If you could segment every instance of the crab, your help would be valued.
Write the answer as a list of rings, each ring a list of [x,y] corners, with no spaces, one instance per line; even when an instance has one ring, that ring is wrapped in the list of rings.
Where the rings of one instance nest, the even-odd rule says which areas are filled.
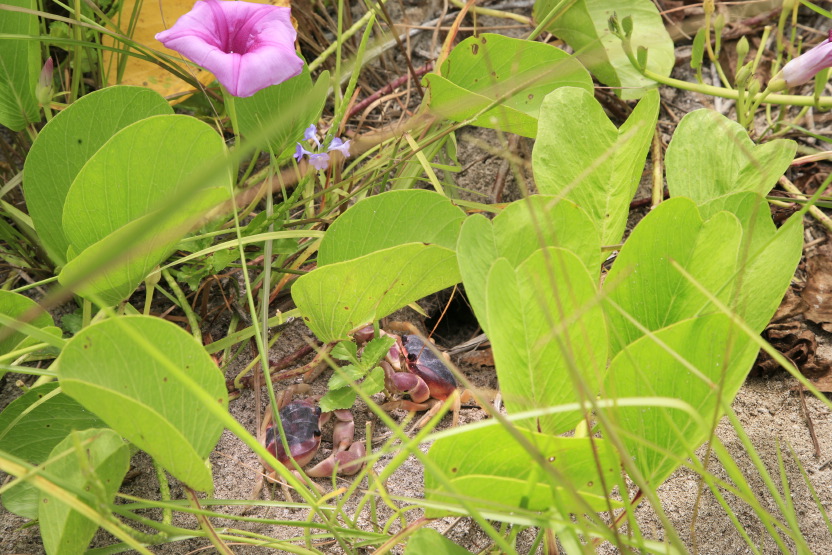
[[[308,391],[309,387],[301,385],[291,387],[283,391],[277,400],[281,422],[289,450],[287,454],[276,425],[272,425],[272,411],[268,410],[261,426],[259,438],[269,452],[281,463],[288,468],[292,468],[291,462],[292,458],[301,468],[308,464],[317,454],[321,441],[321,429],[333,414],[337,420],[333,427],[333,450],[331,455],[313,467],[303,472],[310,477],[330,477],[334,471],[342,475],[353,475],[360,471],[364,463],[361,459],[365,456],[366,450],[363,442],[354,442],[354,422],[350,410],[337,410],[330,413],[322,413],[314,398],[291,401],[295,393]],[[276,481],[275,471],[272,471],[265,477],[271,481]]]
[[[416,427],[422,427],[440,410],[443,401],[451,398],[454,427],[458,424],[461,403],[470,401],[474,396],[468,389],[460,393],[456,379],[448,367],[450,359],[446,353],[440,358],[417,335],[409,334],[399,336],[383,333],[395,338],[396,342],[381,365],[385,372],[385,384],[388,391],[408,395],[410,399],[400,399],[386,403],[382,406],[385,410],[402,409],[413,411],[429,411],[417,422]]]

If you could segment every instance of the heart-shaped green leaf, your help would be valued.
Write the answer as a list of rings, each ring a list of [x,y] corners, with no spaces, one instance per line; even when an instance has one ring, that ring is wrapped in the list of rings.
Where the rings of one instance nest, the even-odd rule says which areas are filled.
[[[222,406],[227,406],[227,393],[223,376],[210,357],[193,337],[177,326],[161,319],[142,316],[129,316],[103,321],[84,329],[69,341],[58,360],[60,382],[65,392],[104,420],[114,430],[151,455],[174,476],[194,489],[205,491],[212,488],[211,472],[204,462],[218,440],[223,428],[194,393],[200,387]]]
[[[63,229],[70,244],[77,254],[125,225],[165,206],[189,178],[210,163],[225,156],[225,146],[222,139],[213,128],[193,117],[181,115],[162,115],[144,119],[122,129],[91,157],[75,178],[65,200],[63,214]],[[226,187],[229,180],[223,180]]]
[[[524,430],[517,430],[533,447],[541,458],[551,463],[560,479],[557,483],[536,464],[527,450],[502,425],[470,430],[437,440],[430,449],[429,456],[448,476],[450,485],[457,491],[453,492],[431,473],[425,473],[425,497],[432,501],[458,504],[457,495],[481,509],[504,511],[520,508],[531,511],[549,511],[558,505],[557,498],[575,500],[570,493],[576,493],[598,510],[606,510],[603,485],[611,486],[619,466],[614,451],[606,441],[597,439],[560,437]],[[444,517],[449,512],[438,509],[430,509],[425,511],[428,518]],[[573,501],[570,506],[578,505]]]
[[[488,327],[485,310],[485,294],[486,280],[491,266],[497,258],[504,257],[515,268],[536,250],[549,246],[566,248],[581,258],[592,276],[600,276],[600,242],[595,225],[585,212],[572,202],[550,196],[535,195],[511,204],[491,221],[480,215],[470,216],[463,224],[457,247],[458,262],[468,298],[481,326],[487,333]]]
[[[32,389],[10,403],[0,414],[0,450],[25,460],[33,464],[39,464],[47,460],[52,449],[72,431],[105,426],[104,422],[83,407],[73,399],[59,390],[58,382],[52,382]],[[35,519],[38,513],[38,490],[28,483],[22,483],[3,494],[3,505],[10,511],[26,518]]]
[[[564,87],[548,95],[541,106],[538,136],[533,152],[533,166],[536,184],[543,194],[557,195],[572,201],[585,210],[598,227],[603,245],[619,243],[625,229],[629,204],[637,189],[658,116],[659,96],[655,91],[650,92],[641,100],[625,123],[618,129],[607,117],[602,107],[592,95],[581,89]]]
[[[38,18],[33,12],[39,8],[35,0],[10,0],[3,3],[16,7],[27,9],[30,13],[5,10],[0,18],[0,36],[5,36],[0,42],[0,124],[14,131],[20,131],[27,125],[41,120],[34,94],[39,72],[40,46],[36,40],[24,40],[24,37],[38,37]]]
[[[700,204],[730,193],[750,191],[766,196],[789,166],[796,152],[796,142],[780,138],[761,145],[755,145],[741,125],[712,110],[700,109],[685,115],[677,127],[666,152],[667,180],[668,188],[672,196],[685,196]]]
[[[153,116],[173,113],[167,101],[154,91],[140,87],[116,86],[93,92],[80,98],[54,117],[39,133],[26,159],[23,178],[26,203],[39,237],[52,258],[61,265],[66,262],[68,244],[62,225],[64,202],[71,185],[83,166],[104,143],[120,130],[137,121]],[[125,183],[112,183],[111,187],[123,188]]]
[[[488,327],[504,404],[510,413],[583,401],[595,395],[603,378],[607,356],[607,336],[604,315],[596,300],[597,288],[581,260],[565,249],[550,247],[536,251],[515,269],[505,258],[497,259],[488,275],[486,294]],[[580,411],[541,416],[532,427],[548,434],[559,434],[571,429],[583,418]]]
[[[432,112],[453,121],[466,121],[500,100],[499,104],[474,119],[473,125],[510,132],[529,137],[536,137],[538,112],[544,96],[557,87],[572,86],[591,92],[592,84],[589,75],[580,63],[558,48],[546,44],[493,34],[486,33],[473,37],[469,37],[455,47],[442,65],[441,74],[428,74],[425,79],[430,91],[429,105]]]
[[[650,0],[629,0],[625,2],[610,2],[606,0],[575,0],[566,4],[557,0],[536,0],[533,13],[536,21],[544,21],[554,9],[560,12],[546,28],[552,34],[564,40],[576,51],[576,55],[587,68],[604,84],[614,88],[622,99],[641,98],[647,89],[656,88],[656,82],[646,78],[632,65],[622,46],[622,41],[609,31],[609,17],[616,16],[621,23],[626,18],[632,18],[633,29],[631,39],[633,56],[641,46],[647,50],[647,69],[663,76],[669,76],[675,64],[674,44],[656,7]]]
[[[684,459],[705,440],[718,419],[719,401],[731,402],[742,384],[756,357],[757,345],[746,336],[723,314],[713,314],[679,322],[655,332],[655,339],[645,335],[629,345],[612,360],[605,386],[605,396],[622,400],[628,397],[666,397],[686,402],[701,418],[702,426],[686,412],[679,409],[651,406],[606,408],[635,464],[651,486],[659,486]],[[692,371],[682,361],[691,365],[696,371]]]
[[[194,218],[226,199],[229,193],[230,177],[223,169],[201,188],[193,188],[194,180],[225,157],[225,147],[222,138],[208,125],[188,116],[162,115],[141,120],[122,129],[94,154],[78,174],[66,196],[63,212],[63,229],[70,246],[69,251],[75,254],[60,275],[61,284],[70,285],[76,280],[92,274],[109,260],[122,256],[127,258],[107,268],[85,287],[78,289],[79,294],[106,304],[114,304],[126,297],[174,248],[193,223]],[[181,198],[186,191],[193,193],[175,211],[167,210],[163,217],[155,215],[174,199]]]
[[[76,293],[105,306],[114,305],[126,298],[153,269],[173,252],[183,235],[190,229],[193,221],[228,198],[228,189],[216,187],[196,193],[190,201],[162,220],[158,214],[151,214],[129,223],[90,246],[69,261],[59,275],[59,281],[63,286],[73,287]],[[83,284],[78,286],[80,280]]]
[[[355,204],[331,225],[319,247],[318,264],[322,266],[352,259],[395,246],[415,242],[428,243],[455,250],[461,226],[466,214],[442,195],[431,191],[415,189],[412,190],[392,191],[369,197]]]
[[[460,281],[455,252],[445,247],[421,243],[410,243],[378,251],[350,260],[322,266],[298,279],[292,287],[292,295],[307,324],[320,340],[327,342],[345,339],[349,332],[364,324],[383,317],[408,304]]]
[[[717,212],[708,222],[703,222],[694,203],[687,198],[676,198],[662,203],[638,224],[623,247],[605,281],[604,286],[609,302],[608,311],[611,353],[616,354],[625,346],[642,336],[642,331],[630,318],[649,330],[658,330],[679,321],[715,310],[702,292],[672,265],[674,261],[683,267],[707,290],[727,303],[733,294],[732,280],[735,273],[742,231],[738,218],[728,212]]]
[[[59,457],[46,467],[49,476],[74,487],[78,490],[92,493],[100,507],[112,502],[129,467],[130,454],[128,446],[118,434],[108,429],[91,429],[80,432],[75,432],[56,446],[51,453],[51,457]],[[97,530],[97,525],[54,497],[41,492],[38,515],[42,539],[47,553],[83,553]]]

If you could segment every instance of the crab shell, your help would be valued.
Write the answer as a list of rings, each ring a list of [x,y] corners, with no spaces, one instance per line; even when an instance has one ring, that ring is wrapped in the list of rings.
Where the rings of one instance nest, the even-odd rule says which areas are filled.
[[[445,361],[437,357],[417,335],[404,335],[401,340],[409,372],[421,378],[429,388],[431,398],[445,401],[457,388],[456,379],[448,369]],[[423,400],[413,399],[417,402],[422,402]]]
[[[277,458],[282,464],[287,465],[292,458],[302,467],[310,462],[317,452],[321,441],[321,422],[322,416],[321,409],[316,404],[309,400],[299,400],[291,403],[279,411],[280,418],[290,451],[288,456],[285,451],[283,444],[275,430],[276,426],[269,427],[266,432],[265,442],[267,450]]]

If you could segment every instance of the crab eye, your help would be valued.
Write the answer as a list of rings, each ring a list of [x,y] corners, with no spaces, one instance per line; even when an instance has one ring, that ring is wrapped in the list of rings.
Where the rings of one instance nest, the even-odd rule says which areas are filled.
[[[313,433],[313,434],[315,437],[319,437],[323,434],[322,433],[320,429],[316,429]]]
[[[411,353],[408,353],[407,357],[408,361],[412,362],[416,362],[418,359],[418,358],[415,354]]]

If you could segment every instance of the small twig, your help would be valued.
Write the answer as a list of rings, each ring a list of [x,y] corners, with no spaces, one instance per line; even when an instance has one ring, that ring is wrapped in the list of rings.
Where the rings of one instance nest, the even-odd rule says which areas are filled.
[[[309,345],[304,345],[294,352],[275,362],[270,360],[269,363],[271,372],[273,379],[277,376],[280,371],[285,369],[306,356],[314,349]],[[245,376],[239,379],[239,389],[252,387],[254,376]],[[232,391],[238,389],[232,378],[226,381],[227,390]]]
[[[809,213],[830,232],[832,232],[832,220],[817,207],[812,205],[808,210]],[[784,176],[779,179],[778,182],[782,188],[791,193],[799,195],[803,195],[803,193],[789,180]]]
[[[348,119],[367,108],[371,104],[380,98],[391,93],[396,89],[402,86],[411,78],[417,81],[416,77],[420,77],[433,70],[433,62],[428,62],[427,64],[415,69],[412,74],[402,75],[389,83],[366,98],[352,106],[348,112],[345,119]]]
[[[798,390],[802,409],[812,441],[815,452],[815,457],[820,459],[821,455],[821,452],[819,444],[814,428],[813,422],[809,414],[805,399],[803,388],[799,386]]]

